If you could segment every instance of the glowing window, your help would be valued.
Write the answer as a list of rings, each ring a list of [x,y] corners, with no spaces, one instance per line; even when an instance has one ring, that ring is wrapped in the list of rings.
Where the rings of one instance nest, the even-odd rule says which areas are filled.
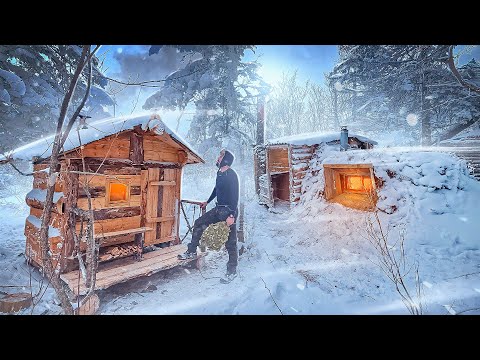
[[[108,183],[108,195],[107,199],[108,203],[119,202],[128,202],[130,193],[129,189],[129,185],[127,183],[113,182],[113,181]]]
[[[346,180],[346,188],[347,190],[360,191],[364,192],[367,191],[371,191],[372,189],[372,183],[370,178],[365,176],[347,176]]]

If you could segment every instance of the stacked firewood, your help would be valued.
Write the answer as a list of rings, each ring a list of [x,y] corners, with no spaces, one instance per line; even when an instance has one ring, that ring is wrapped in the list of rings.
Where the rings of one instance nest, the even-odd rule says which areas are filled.
[[[101,249],[99,256],[99,261],[102,262],[111,260],[119,258],[133,255],[139,253],[140,249],[139,245],[130,244],[132,243],[126,243],[128,244],[123,244],[106,247]]]

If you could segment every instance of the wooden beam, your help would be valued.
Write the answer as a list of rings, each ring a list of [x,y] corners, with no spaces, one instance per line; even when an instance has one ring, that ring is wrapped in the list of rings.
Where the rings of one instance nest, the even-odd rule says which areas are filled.
[[[140,236],[143,234],[139,233],[141,234],[130,234],[111,237],[105,238],[100,239],[99,241],[100,247],[106,247],[108,246],[122,244],[132,242],[135,240],[135,236],[140,235]],[[84,248],[82,248],[82,251],[84,251]],[[84,244],[83,241],[82,244]]]
[[[145,218],[152,217],[156,217],[157,215],[158,192],[158,188],[147,186],[146,203],[146,211]],[[156,237],[156,230],[157,224],[155,223],[150,223],[146,222],[146,226],[151,226],[155,231],[149,232],[145,234],[144,243],[145,247],[153,244],[153,241]],[[148,182],[159,181],[160,177],[160,168],[149,168],[147,172],[146,181],[148,186]]]
[[[371,168],[372,166],[372,164],[323,164],[324,168]]]
[[[159,188],[153,188],[153,192],[157,192],[157,199],[156,214],[155,218],[161,218],[163,213],[163,203],[164,187],[162,186],[157,187]],[[156,227],[155,238],[160,238],[161,236],[162,226],[162,222],[156,222]],[[166,169],[165,171],[163,168],[160,172],[159,179],[163,179],[165,174]],[[147,222],[148,220],[148,214],[147,216]]]
[[[172,186],[176,185],[176,182],[174,180],[171,180],[167,181],[152,181],[147,185],[158,186]]]
[[[154,218],[149,217],[147,218],[147,222],[153,222],[157,223],[162,222],[171,221],[175,220],[175,216],[162,216],[158,217],[152,217]]]
[[[178,157],[179,161],[182,165],[182,166],[186,164],[188,160],[188,155],[186,151],[180,150],[178,153]]]
[[[40,201],[36,199],[26,198],[26,204],[31,207],[34,208],[42,210],[44,209],[44,202]],[[56,206],[53,206],[52,208],[52,212],[59,214],[63,213],[62,212],[61,209],[61,202],[57,202]]]
[[[90,187],[89,185],[89,192],[91,193],[91,197],[104,197],[106,193],[106,189],[105,186],[94,186]],[[88,198],[88,197],[85,190],[83,186],[79,189],[78,194],[78,198]],[[78,178],[78,174],[76,174],[77,176]]]
[[[140,226],[145,228],[146,224],[146,219],[147,201],[148,179],[148,170],[142,170],[141,175],[140,196],[141,194],[140,213]],[[139,258],[143,257],[143,250],[145,243],[145,233],[140,233],[135,235],[135,243],[139,248]]]
[[[180,243],[179,231],[180,219],[180,211],[181,185],[182,173],[183,169],[177,169],[176,171],[176,175],[175,200],[175,209],[174,214],[175,218],[174,223],[174,230],[172,236],[174,236],[174,240],[172,241],[171,245],[176,245]]]
[[[91,173],[105,174],[116,175],[140,175],[141,170],[137,167],[132,166],[134,165],[132,161],[127,159],[112,159],[94,158],[85,158],[85,171]],[[76,164],[80,166],[82,164],[81,159],[70,159],[72,164]]]
[[[141,125],[136,125],[138,126],[134,126],[133,131],[130,132],[130,139],[129,158],[133,164],[142,164],[144,160],[143,132]]]
[[[145,161],[141,168],[143,170],[145,170],[149,168],[169,168],[173,169],[175,168],[179,168],[183,167],[178,163],[168,162],[147,161]]]
[[[95,238],[102,238],[118,236],[122,235],[142,233],[153,230],[152,228],[148,227],[139,227],[141,228],[136,228],[132,229],[117,231],[105,233],[101,233],[95,234]]]
[[[129,207],[119,207],[109,208],[94,210],[94,220],[104,220],[122,218],[137,216],[141,215],[141,210],[140,206],[131,206]]]

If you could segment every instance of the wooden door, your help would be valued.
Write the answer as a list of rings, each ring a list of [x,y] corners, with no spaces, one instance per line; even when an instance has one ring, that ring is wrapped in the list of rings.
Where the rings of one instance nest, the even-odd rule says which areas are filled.
[[[178,219],[179,179],[180,169],[148,169],[147,180],[146,219],[146,227],[153,229],[145,233],[145,246],[172,241],[176,243]]]

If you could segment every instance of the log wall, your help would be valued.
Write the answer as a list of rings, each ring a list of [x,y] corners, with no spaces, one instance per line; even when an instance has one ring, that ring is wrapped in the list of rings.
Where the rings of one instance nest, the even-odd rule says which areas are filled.
[[[181,194],[181,181],[182,167],[189,162],[199,162],[198,158],[189,152],[165,133],[159,136],[146,133],[138,126],[133,129],[109,136],[65,153],[61,161],[61,172],[55,183],[55,192],[64,192],[64,196],[54,208],[50,225],[59,231],[60,235],[50,239],[53,254],[61,261],[61,273],[70,267],[74,248],[73,228],[78,235],[81,227],[81,219],[69,210],[75,207],[88,211],[87,183],[91,197],[94,214],[94,232],[101,245],[101,260],[108,260],[117,256],[138,252],[141,247],[171,241],[173,245],[178,243],[179,217],[180,208],[178,204]],[[25,228],[27,253],[33,254],[30,260],[40,266],[38,237],[34,225],[27,220]],[[48,168],[47,159],[41,159],[34,166],[33,188],[43,190],[47,189],[48,179],[48,172],[39,171]],[[125,201],[113,202],[108,199],[110,182],[118,182],[128,185],[129,195]],[[35,199],[27,199],[31,214],[40,219],[42,214],[43,204]],[[80,248],[83,252],[86,247],[85,242],[81,242]],[[65,217],[64,212],[72,215]],[[141,242],[145,235],[145,244]],[[132,229],[132,234],[125,233]],[[82,153],[85,161],[83,165]],[[83,172],[92,173],[88,175]]]
[[[299,145],[290,145],[290,164],[291,162],[290,171],[291,175],[290,202],[298,202],[300,198],[303,180],[309,168],[309,164],[314,152],[316,148],[315,146]]]

